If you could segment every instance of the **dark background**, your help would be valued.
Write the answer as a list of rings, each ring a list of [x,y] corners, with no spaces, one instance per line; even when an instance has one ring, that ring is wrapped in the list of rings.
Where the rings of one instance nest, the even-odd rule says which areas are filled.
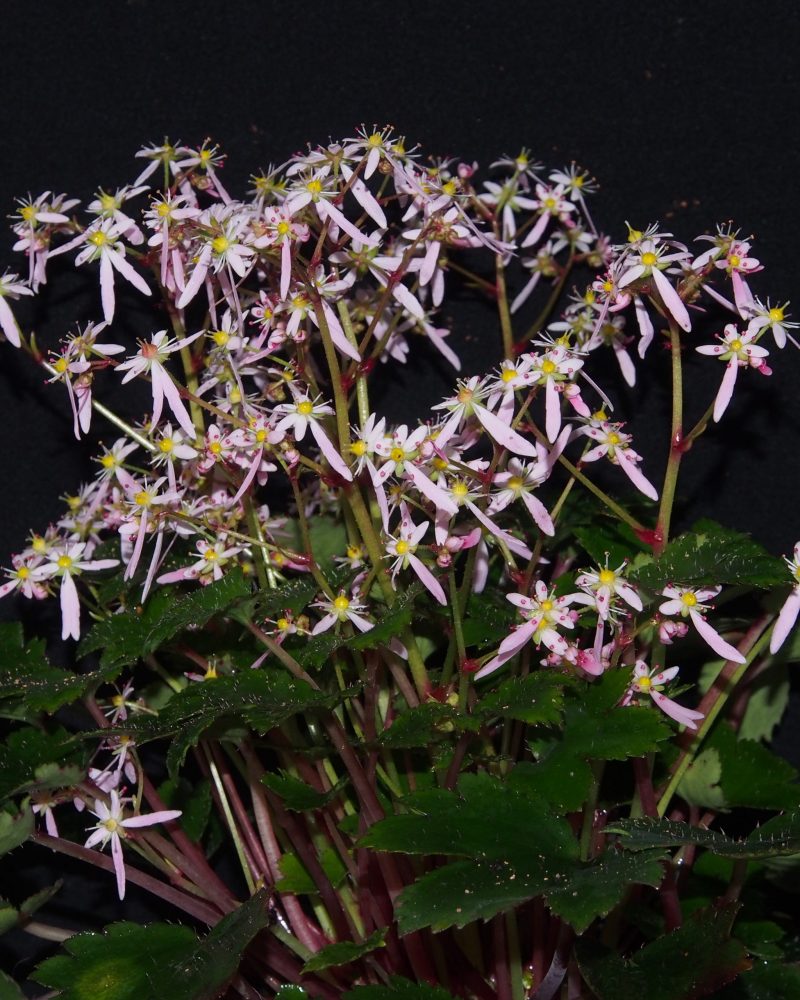
[[[169,3],[164,0],[84,0],[79,4],[6,0],[2,10],[0,215],[13,212],[15,197],[50,189],[87,200],[98,186],[113,188],[134,179],[141,163],[132,158],[139,146],[165,137],[196,145],[209,136],[229,154],[222,179],[234,196],[244,196],[249,174],[306,146],[353,135],[358,124],[391,123],[427,153],[488,162],[526,146],[550,168],[577,161],[602,183],[590,206],[599,226],[621,242],[626,219],[639,228],[659,219],[684,242],[728,219],[756,237],[755,252],[766,268],[754,287],[777,302],[793,298],[800,318],[797,186],[800,169],[798,124],[800,9],[786,0],[762,5],[737,0],[650,4],[433,2],[379,3]],[[791,348],[772,354],[773,378],[745,378],[721,427],[708,434],[709,444],[687,456],[678,528],[703,513],[752,534],[775,554],[789,553],[800,532],[797,496],[800,429],[800,354]],[[45,391],[40,374],[9,346],[0,349],[0,434],[3,484],[0,493],[0,566],[63,509],[59,498],[90,477],[92,447],[74,441],[60,389]],[[69,277],[70,263],[61,257],[64,291],[48,286],[40,306],[18,312],[51,345],[76,317],[100,318],[100,301],[92,276]],[[650,434],[666,403],[664,359],[651,347],[651,359],[633,398],[643,415],[631,426],[655,482],[666,443]],[[385,408],[412,415],[447,391],[453,376],[435,363],[422,373],[402,372]],[[462,346],[467,374],[490,368],[496,357],[479,338],[486,311],[458,299],[444,314],[458,325],[452,342]],[[717,388],[689,358],[690,411],[701,412]],[[779,732],[778,749],[796,758],[795,706]],[[11,233],[0,237],[0,265],[25,273],[25,262],[13,258]],[[131,328],[149,324],[137,298]],[[14,612],[11,599],[0,604],[3,617]]]

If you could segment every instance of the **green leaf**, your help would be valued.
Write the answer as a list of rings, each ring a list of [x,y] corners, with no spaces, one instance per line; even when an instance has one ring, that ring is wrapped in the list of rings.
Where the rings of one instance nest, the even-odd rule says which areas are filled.
[[[247,725],[260,733],[266,732],[297,713],[331,706],[340,699],[339,693],[329,695],[313,688],[307,683],[276,669],[262,668],[258,670],[248,670],[200,683],[191,684],[174,696],[156,716],[140,714],[130,718],[120,729],[136,738],[139,743],[168,736],[173,737],[168,750],[167,759],[170,775],[175,775],[187,752],[211,726]]]
[[[516,764],[510,773],[507,782],[511,787],[519,787],[531,795],[538,796],[545,800],[559,816],[581,809],[587,798],[592,776],[591,766],[582,758],[565,753],[552,752],[557,745],[552,742],[550,751],[535,762],[523,761]]]
[[[633,706],[618,707],[618,703],[630,681],[629,669],[610,670],[585,689],[577,689],[568,701],[565,713],[564,736],[558,752],[589,759],[618,760],[641,756],[657,749],[658,743],[670,737],[672,732],[661,713],[654,708]]]
[[[193,783],[182,777],[167,778],[158,788],[158,794],[168,808],[181,810],[181,828],[192,841],[199,842],[204,834],[210,817],[212,800],[210,783],[204,780]]]
[[[779,1000],[800,1000],[800,970],[795,966],[786,965],[775,961],[755,963],[751,969],[744,972],[733,985],[719,995],[726,1000]]]
[[[27,799],[18,812],[12,813],[5,809],[0,810],[0,856],[4,855],[26,841],[32,834],[34,830],[34,817]]]
[[[647,1000],[691,1000],[711,995],[750,966],[742,943],[730,938],[731,926],[736,913],[735,905],[697,911],[681,927],[637,951],[629,961],[587,939],[576,942],[576,952],[581,973],[598,1000],[619,1000],[623,997],[647,996]]]
[[[710,748],[701,752],[688,767],[677,788],[677,792],[691,806],[705,806],[716,810],[723,809],[725,805],[725,798],[720,785],[722,774],[722,765],[717,750]]]
[[[632,581],[651,591],[659,591],[671,583],[694,587],[722,584],[769,588],[787,583],[786,567],[782,560],[772,556],[749,536],[726,528],[711,520],[703,519],[692,526],[691,530],[668,544],[661,556],[653,562],[643,566],[630,575]]]
[[[588,525],[575,528],[575,537],[597,566],[604,566],[608,557],[608,565],[615,568],[631,558],[634,553],[642,551],[646,552],[650,550],[629,526],[621,522],[601,518],[597,518]]]
[[[753,687],[738,732],[739,739],[771,742],[776,728],[782,719],[789,701],[790,687],[788,664],[784,661],[775,661],[757,679]]]
[[[275,995],[275,1000],[306,1000],[309,996],[307,992],[301,987],[293,985],[285,985],[280,987]]]
[[[761,744],[754,741],[738,739],[732,728],[725,722],[716,724],[705,744],[705,748],[692,764],[677,791],[692,804],[718,809],[740,807],[767,809],[793,809],[800,805],[800,786],[797,782],[797,772],[788,762],[774,754]]]
[[[83,779],[85,772],[83,768],[84,750],[65,730],[58,728],[50,732],[26,726],[10,733],[5,743],[0,746],[0,799],[24,790],[68,787]]]
[[[268,924],[268,894],[263,890],[219,922],[206,937],[198,939],[188,927],[166,924],[139,925],[125,922],[109,925],[102,934],[86,933],[69,938],[63,945],[67,954],[48,959],[37,968],[33,978],[42,985],[60,990],[60,1000],[176,1000],[213,1000],[238,970],[241,954],[258,931]]]
[[[646,817],[620,820],[608,825],[604,832],[620,834],[625,849],[635,851],[678,846],[689,844],[700,846],[719,856],[730,858],[754,859],[793,854],[800,852],[800,810],[773,819],[758,828],[745,838],[731,838],[719,832],[692,826],[687,823]]]
[[[157,590],[150,596],[141,610],[127,610],[98,622],[80,644],[78,654],[82,656],[101,649],[100,665],[108,672],[123,666],[133,664],[142,657],[153,652],[186,628],[197,628],[203,626],[215,615],[227,610],[232,604],[249,596],[252,587],[238,569],[217,581],[205,587],[199,587],[187,594],[181,592],[181,588],[169,587]]]
[[[0,700],[13,699],[21,701],[27,710],[36,713],[41,711],[52,712],[80,697],[92,682],[91,677],[76,674],[51,666],[46,658],[44,641],[37,639],[25,643],[21,623],[0,623]]]
[[[662,850],[644,852],[637,856],[608,850],[595,861],[572,870],[565,884],[557,887],[544,887],[548,905],[555,913],[570,924],[577,934],[582,934],[597,917],[606,916],[622,899],[630,883],[645,884],[655,888],[662,882],[664,874],[662,863],[665,856]]]
[[[555,674],[543,672],[535,672],[523,677],[514,677],[503,682],[498,689],[481,698],[474,710],[474,714],[486,717],[494,716],[513,719],[533,725],[555,725],[560,721],[564,702],[564,679]]]
[[[402,892],[398,901],[398,922],[402,934],[430,926],[436,931],[489,918],[542,894],[550,906],[580,931],[619,902],[631,881],[657,885],[662,876],[656,851],[645,857],[617,856],[614,851],[587,865],[579,860],[577,842],[567,822],[553,814],[546,803],[516,787],[485,775],[463,775],[455,793],[437,789],[412,794],[402,801],[410,812],[387,818],[374,825],[361,840],[361,846],[405,853],[455,856],[465,858],[431,870]]]
[[[25,1000],[25,996],[17,984],[8,976],[4,972],[0,971],[0,1000]]]
[[[463,638],[466,648],[475,646],[479,649],[495,646],[509,633],[511,626],[518,618],[516,608],[494,592],[477,595],[472,594],[468,601],[462,627]]]
[[[30,919],[33,914],[57,894],[62,887],[63,882],[59,879],[56,883],[41,890],[25,899],[18,909],[7,901],[0,898],[0,934],[4,933],[19,923]]]
[[[338,942],[323,948],[304,964],[301,974],[306,974],[348,964],[377,949],[383,947],[388,928],[381,928],[373,933],[361,943],[349,942]]]
[[[444,1000],[454,1000],[454,998],[441,987],[415,983],[402,977],[392,976],[388,985],[372,986],[357,986],[343,994],[342,1000],[399,1000]]]
[[[408,709],[395,717],[391,726],[380,734],[379,742],[382,746],[400,749],[429,746],[449,737],[453,731],[476,731],[480,726],[480,720],[460,712],[457,708],[446,703],[431,701]]]
[[[783,928],[773,921],[765,920],[737,920],[735,927],[736,938],[741,940],[750,955],[766,959],[781,959],[784,953],[780,943],[786,935]]]
[[[297,855],[291,852],[285,852],[281,857],[279,864],[282,877],[275,885],[276,891],[298,895],[316,895],[319,891],[318,887]],[[331,847],[326,847],[319,853],[319,861],[323,871],[332,885],[337,888],[346,878],[347,872],[343,862],[336,850]]]
[[[285,772],[264,774],[261,780],[265,785],[282,798],[284,806],[290,811],[303,811],[322,808],[337,797],[347,782],[343,779],[327,792],[321,792],[297,778]]]

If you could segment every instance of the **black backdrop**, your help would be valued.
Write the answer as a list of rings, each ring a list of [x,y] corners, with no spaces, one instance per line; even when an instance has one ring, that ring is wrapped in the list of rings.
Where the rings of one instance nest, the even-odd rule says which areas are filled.
[[[685,242],[729,219],[757,238],[757,255],[767,267],[756,288],[776,300],[793,299],[800,319],[797,187],[800,165],[798,126],[800,8],[786,0],[760,5],[738,0],[654,4],[529,2],[278,3],[273,0],[207,3],[160,0],[84,0],[78,4],[5,0],[0,17],[0,137],[0,214],[13,212],[13,197],[52,189],[86,199],[98,186],[121,186],[137,174],[133,153],[143,144],[167,137],[195,144],[210,136],[230,155],[223,179],[234,194],[244,195],[249,173],[311,144],[352,135],[359,123],[391,123],[431,155],[452,155],[486,164],[525,145],[553,168],[576,160],[595,174],[603,186],[591,205],[597,222],[617,240],[624,239],[626,218],[638,227],[660,219]],[[800,533],[797,497],[800,426],[800,354],[789,348],[774,359],[772,379],[750,378],[703,455],[688,455],[679,527],[701,511],[753,535],[775,554],[788,553]],[[65,401],[9,346],[0,353],[0,432],[3,486],[0,492],[0,564],[5,565],[31,528],[42,530],[61,510],[60,498],[90,475],[92,449],[73,440]],[[82,279],[70,279],[65,294],[50,289],[31,317],[45,342],[61,333],[76,314],[99,316],[99,294]],[[393,416],[437,399],[453,378],[435,365],[421,375],[404,372],[386,406]],[[484,370],[492,363],[473,334],[482,317],[456,305],[448,310],[469,371]],[[666,399],[655,375],[638,390],[644,413],[637,440],[648,453],[647,431]],[[797,757],[793,712],[778,734],[781,752]],[[0,237],[0,266],[24,271],[24,263],[13,259],[10,233]],[[696,407],[704,409],[713,387],[706,385]],[[0,614],[14,612],[7,599]]]

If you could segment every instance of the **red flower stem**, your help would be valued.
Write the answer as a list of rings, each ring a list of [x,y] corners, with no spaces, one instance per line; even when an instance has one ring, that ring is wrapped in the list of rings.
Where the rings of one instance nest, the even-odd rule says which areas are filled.
[[[161,881],[125,863],[126,880],[143,888],[147,891],[211,926],[215,925],[224,914],[218,909],[192,895],[167,885]],[[33,842],[67,856],[73,857],[86,862],[112,874],[116,871],[112,858],[78,844],[42,833],[35,833],[32,838]]]
[[[574,933],[568,925],[561,924],[555,951],[549,970],[534,993],[532,1000],[553,1000],[558,993],[567,971],[574,937]]]
[[[255,871],[260,879],[266,879],[269,875],[270,869],[267,857],[251,823],[250,818],[242,802],[227,760],[225,759],[218,746],[209,743],[210,748],[215,760],[222,782],[236,818],[239,828],[243,835],[249,852],[255,865]]]
[[[273,884],[280,878],[280,865],[281,851],[273,828],[265,791],[260,779],[264,772],[260,762],[250,747],[242,744],[239,749],[247,763],[250,778],[249,785],[256,824],[267,859],[270,879]],[[325,936],[304,912],[298,898],[292,894],[281,894],[280,900],[291,928],[298,940],[312,952],[316,952],[327,943]]]
[[[223,882],[210,866],[207,858],[200,847],[191,840],[178,823],[166,824],[166,828],[175,845],[182,853],[182,870],[194,880],[198,885],[224,900],[225,913],[236,907],[238,902],[228,886]],[[168,808],[146,775],[142,774],[142,786],[145,798],[153,811],[162,811]]]
[[[650,764],[645,757],[631,758],[633,768],[638,799],[642,814],[651,817],[659,816],[652,780]]]
[[[498,914],[492,920],[492,944],[494,977],[497,1000],[513,1000],[513,996],[506,949],[506,938],[503,914]]]

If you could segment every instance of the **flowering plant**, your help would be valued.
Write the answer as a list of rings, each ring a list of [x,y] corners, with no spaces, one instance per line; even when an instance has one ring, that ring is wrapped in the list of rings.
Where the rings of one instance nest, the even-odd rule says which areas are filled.
[[[312,149],[254,177],[249,200],[237,200],[222,185],[219,149],[165,144],[140,150],[144,168],[129,186],[99,193],[81,215],[74,199],[49,192],[19,201],[12,225],[25,266],[0,278],[2,333],[67,394],[75,437],[101,434],[96,478],[67,499],[67,512],[15,554],[0,595],[60,602],[61,637],[75,657],[60,667],[17,625],[3,625],[0,695],[7,724],[2,754],[0,845],[24,858],[46,849],[84,862],[120,901],[131,884],[161,900],[171,923],[111,923],[102,934],[61,932],[33,914],[58,888],[6,907],[7,923],[64,940],[63,953],[41,963],[32,978],[62,997],[492,998],[617,997],[644,987],[665,1000],[706,996],[733,982],[729,996],[800,995],[785,915],[766,890],[800,850],[800,792],[793,769],[765,747],[787,704],[787,666],[800,652],[789,638],[800,608],[800,545],[788,567],[748,537],[705,519],[675,538],[671,525],[679,472],[689,452],[793,335],[787,308],[757,297],[751,243],[726,226],[698,253],[655,224],[616,244],[597,230],[586,204],[595,184],[577,167],[548,171],[524,153],[492,163],[488,181],[469,163],[427,162],[388,128]],[[24,306],[68,261],[99,278],[99,316],[45,349],[26,328]],[[499,332],[482,339],[487,371],[466,373],[439,310],[452,286],[483,294],[495,307]],[[663,346],[656,372],[671,384],[672,424],[647,446],[614,410],[640,375],[642,358]],[[416,423],[392,424],[380,405],[400,364],[446,366],[454,389]],[[120,289],[158,301],[158,322],[135,345],[122,331]],[[692,426],[684,421],[685,380],[696,374],[708,408]],[[127,385],[147,386],[148,412],[138,421],[124,416]]]

